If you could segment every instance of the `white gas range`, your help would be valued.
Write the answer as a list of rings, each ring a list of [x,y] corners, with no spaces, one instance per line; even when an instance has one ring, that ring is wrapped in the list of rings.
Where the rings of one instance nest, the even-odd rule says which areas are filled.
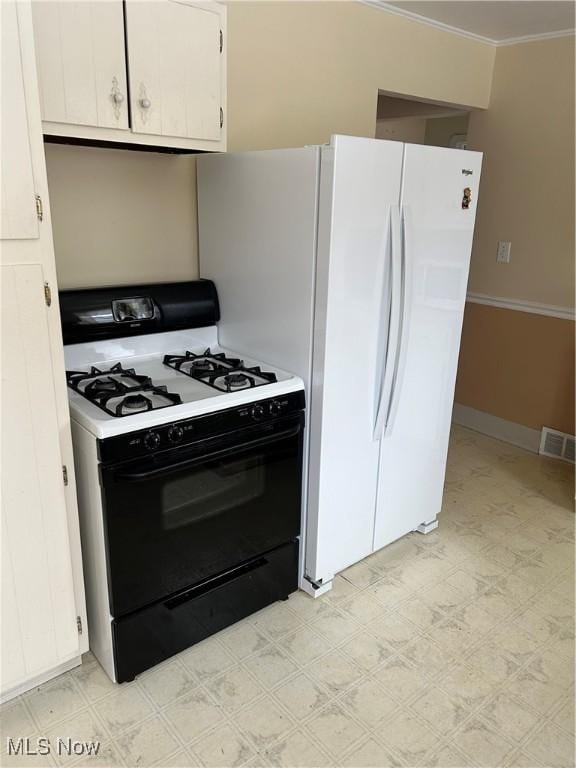
[[[302,379],[219,347],[216,323],[219,313],[215,288],[208,280],[168,285],[66,292],[60,296],[78,495],[91,648],[113,681],[124,682],[153,665],[296,590],[301,519],[304,415],[304,391]]]

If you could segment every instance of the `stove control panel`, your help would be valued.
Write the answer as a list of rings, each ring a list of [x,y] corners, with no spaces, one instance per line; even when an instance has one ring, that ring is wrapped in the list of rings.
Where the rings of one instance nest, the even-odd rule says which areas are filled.
[[[199,440],[211,438],[230,431],[252,426],[290,415],[303,410],[305,406],[305,396],[303,390],[279,396],[275,398],[265,399],[245,405],[191,418],[163,424],[155,427],[127,433],[97,441],[100,462],[119,462],[165,450],[172,450],[189,445]],[[170,408],[163,412],[168,415]]]

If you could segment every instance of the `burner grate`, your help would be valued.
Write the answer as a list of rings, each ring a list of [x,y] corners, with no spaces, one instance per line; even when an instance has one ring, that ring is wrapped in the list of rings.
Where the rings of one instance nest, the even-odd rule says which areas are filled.
[[[234,369],[243,366],[243,360],[236,358],[229,358],[223,353],[216,353],[212,354],[209,347],[201,354],[197,354],[187,351],[182,355],[169,354],[164,356],[163,363],[180,372],[195,378],[195,373],[208,372],[223,371]]]
[[[112,416],[120,417],[152,410],[156,410],[183,403],[178,394],[168,392],[166,386],[145,386],[143,387],[132,387],[122,394],[114,393],[101,393],[90,400]],[[168,401],[158,405],[157,400]],[[113,402],[119,397],[118,402]]]
[[[94,366],[92,366],[89,372],[81,371],[66,371],[67,385],[84,395],[90,387],[89,395],[97,390],[106,390],[111,391],[114,382],[119,382],[125,379],[124,384],[128,389],[131,381],[133,386],[152,386],[152,381],[148,376],[137,374],[133,368],[123,368],[121,363],[117,363],[109,369],[104,371]],[[82,384],[87,385],[82,388]]]
[[[168,366],[198,381],[208,385],[222,392],[234,392],[243,389],[253,388],[278,381],[275,373],[262,371],[260,366],[246,367],[243,360],[236,358],[229,358],[223,353],[214,353],[208,348],[201,354],[196,354],[186,351],[184,355],[165,355],[163,361]]]
[[[66,371],[67,385],[110,415],[120,417],[163,408],[183,403],[179,394],[168,392],[167,386],[155,386],[150,377],[136,373],[133,368],[123,368],[119,362],[106,371],[92,366],[89,372],[77,371]]]

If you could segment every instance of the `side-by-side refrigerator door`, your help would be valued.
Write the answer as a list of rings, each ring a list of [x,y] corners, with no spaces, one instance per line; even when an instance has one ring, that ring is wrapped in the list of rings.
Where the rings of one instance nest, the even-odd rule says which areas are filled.
[[[395,355],[387,361],[387,371],[392,379],[388,401],[383,408],[374,549],[379,549],[422,524],[434,521],[441,508],[449,433],[481,167],[481,153],[406,144],[405,149],[400,213],[401,249],[395,256],[400,272],[400,301],[396,303],[398,321],[389,343]]]
[[[337,136],[329,147],[323,148],[321,162],[311,404],[308,514],[305,573],[312,582],[325,585],[338,572],[372,552],[379,451],[379,442],[374,436],[385,355],[390,305],[391,212],[398,209],[403,147],[403,143]]]

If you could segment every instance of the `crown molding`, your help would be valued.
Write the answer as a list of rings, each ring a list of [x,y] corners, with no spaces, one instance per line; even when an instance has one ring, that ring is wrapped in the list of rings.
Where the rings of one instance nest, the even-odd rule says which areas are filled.
[[[545,33],[509,38],[502,40],[496,40],[435,20],[396,6],[382,0],[359,0],[361,3],[386,12],[412,20],[430,27],[469,39],[496,47],[501,47],[540,40],[551,39],[575,35],[576,30],[568,29]]]
[[[494,41],[494,45],[497,47],[503,47],[536,41],[554,39],[573,36],[576,34],[576,30],[572,29],[565,29],[552,32],[535,34],[518,37],[510,38],[500,41]]]

